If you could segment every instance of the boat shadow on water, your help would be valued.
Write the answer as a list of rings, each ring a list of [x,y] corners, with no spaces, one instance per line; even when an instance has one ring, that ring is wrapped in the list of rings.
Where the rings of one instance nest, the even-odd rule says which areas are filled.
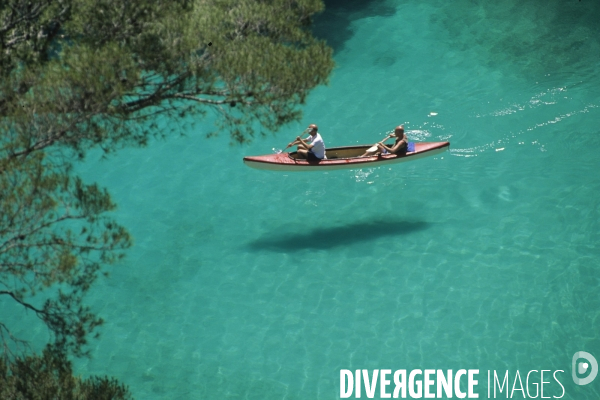
[[[381,220],[363,221],[340,226],[313,228],[300,233],[284,232],[280,229],[275,229],[270,233],[248,243],[248,247],[254,250],[268,250],[278,252],[296,252],[306,250],[326,250],[338,247],[362,244],[384,237],[392,237],[404,235],[425,229],[431,224],[423,221],[389,220]],[[298,226],[297,223],[290,226]]]

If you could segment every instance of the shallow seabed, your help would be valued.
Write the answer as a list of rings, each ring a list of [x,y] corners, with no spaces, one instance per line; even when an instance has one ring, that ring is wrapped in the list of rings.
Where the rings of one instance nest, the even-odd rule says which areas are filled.
[[[580,349],[600,357],[600,222],[600,127],[600,4],[596,1],[451,1],[333,1],[316,21],[315,32],[334,46],[336,66],[329,86],[315,89],[304,108],[304,121],[245,147],[229,147],[226,135],[210,140],[202,138],[210,125],[195,124],[184,136],[153,143],[148,149],[127,149],[106,161],[89,160],[81,169],[84,177],[107,187],[120,207],[114,216],[132,232],[136,244],[123,262],[91,291],[87,302],[106,320],[100,340],[92,342],[92,359],[76,362],[79,374],[111,374],[129,385],[137,399],[339,399],[340,369],[479,369],[479,398],[487,398],[487,370],[510,371],[510,386],[518,369],[524,379],[529,370],[564,370],[557,375],[565,389],[564,399],[599,399],[600,379],[587,386],[575,386],[571,377],[571,356]],[[242,165],[242,156],[271,152],[272,147],[281,148],[312,122],[317,123],[328,146],[373,142],[402,122],[413,141],[451,141],[451,150],[439,156],[387,168],[325,173],[286,174],[252,170]],[[561,389],[548,373],[545,396],[560,396]]]

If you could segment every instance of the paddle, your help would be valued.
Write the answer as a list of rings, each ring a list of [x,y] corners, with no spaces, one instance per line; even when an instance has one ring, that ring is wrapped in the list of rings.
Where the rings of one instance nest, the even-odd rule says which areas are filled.
[[[273,148],[273,151],[277,154],[281,153],[286,150],[290,147],[294,146],[296,143],[296,139],[289,144],[282,150],[277,149]],[[301,136],[306,133],[309,129],[310,128],[307,128],[297,136]]]
[[[379,142],[368,149],[367,152],[374,152],[378,150],[378,144],[384,142],[390,138],[395,136],[395,134],[389,134],[388,136]]]

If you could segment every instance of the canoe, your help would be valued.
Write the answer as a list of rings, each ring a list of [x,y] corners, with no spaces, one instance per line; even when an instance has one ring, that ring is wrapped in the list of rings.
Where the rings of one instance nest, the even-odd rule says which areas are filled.
[[[257,169],[279,171],[327,171],[343,169],[351,169],[370,168],[405,162],[439,154],[449,149],[450,142],[416,142],[413,151],[398,155],[392,154],[377,156],[359,157],[373,145],[363,145],[329,148],[325,151],[327,159],[316,161],[310,161],[296,158],[296,152],[244,157],[243,161],[247,166]]]

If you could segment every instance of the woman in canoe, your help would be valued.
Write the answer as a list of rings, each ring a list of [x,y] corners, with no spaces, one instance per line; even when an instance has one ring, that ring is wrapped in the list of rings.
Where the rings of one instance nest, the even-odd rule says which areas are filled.
[[[387,136],[383,141],[379,142],[371,148],[364,153],[361,157],[368,156],[378,155],[383,154],[402,154],[406,153],[408,146],[408,138],[404,132],[404,128],[403,125],[400,125],[395,128],[394,134]],[[386,146],[383,142],[389,138],[396,136],[396,142],[391,146]]]

